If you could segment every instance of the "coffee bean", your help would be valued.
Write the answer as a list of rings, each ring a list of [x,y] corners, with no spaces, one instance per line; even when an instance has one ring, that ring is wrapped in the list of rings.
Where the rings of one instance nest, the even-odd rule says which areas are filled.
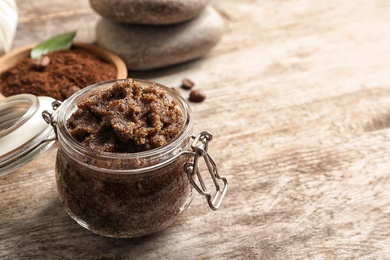
[[[206,95],[203,91],[199,90],[194,90],[190,92],[189,99],[187,99],[191,102],[201,102],[205,100],[206,96]]]
[[[38,70],[44,70],[46,66],[48,66],[50,63],[50,58],[47,56],[41,56],[33,60],[33,64],[32,65],[33,69]]]
[[[48,56],[44,56],[40,58],[42,58],[40,61],[41,66],[45,66],[45,67],[49,65],[50,61],[50,58]]]
[[[187,78],[185,79],[183,79],[182,82],[181,88],[186,89],[184,90],[188,90],[193,89],[191,88],[195,85],[194,82]]]

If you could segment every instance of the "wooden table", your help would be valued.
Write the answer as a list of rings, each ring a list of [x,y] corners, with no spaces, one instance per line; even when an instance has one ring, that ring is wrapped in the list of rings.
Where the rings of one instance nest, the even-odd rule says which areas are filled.
[[[209,209],[204,198],[197,194],[191,206],[172,226],[161,232],[144,238],[130,239],[114,239],[95,235],[76,224],[64,211],[57,197],[54,174],[55,146],[31,163],[12,173],[0,178],[0,259],[390,259],[390,0],[325,1],[293,0],[288,1],[216,0],[214,5],[226,21],[224,38],[206,57],[193,62],[169,68],[146,72],[130,72],[129,76],[154,80],[170,86],[179,86],[182,78],[189,77],[209,95],[206,101],[192,106],[196,122],[195,132],[206,129],[215,134],[210,149],[220,171],[229,181],[229,190],[221,208],[214,212]],[[19,0],[20,20],[14,47],[39,41],[57,33],[78,30],[77,41],[94,42],[97,15],[89,8],[88,1]]]

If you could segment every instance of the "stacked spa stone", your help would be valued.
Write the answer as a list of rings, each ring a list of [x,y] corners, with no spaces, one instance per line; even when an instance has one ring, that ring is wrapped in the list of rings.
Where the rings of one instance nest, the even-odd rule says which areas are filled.
[[[124,60],[129,70],[143,70],[159,68],[192,60],[201,57],[210,51],[222,37],[223,27],[223,22],[220,16],[210,5],[211,0],[90,0],[92,8],[103,17],[98,23],[96,30],[97,44],[115,53]]]

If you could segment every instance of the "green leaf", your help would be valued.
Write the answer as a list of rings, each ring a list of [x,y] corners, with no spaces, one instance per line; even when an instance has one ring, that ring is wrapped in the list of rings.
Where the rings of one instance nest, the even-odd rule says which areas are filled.
[[[60,35],[55,36],[40,43],[35,47],[31,50],[30,55],[31,59],[35,59],[41,56],[51,52],[68,49],[71,47],[74,36],[75,38],[76,32],[70,32],[72,33],[68,33]]]

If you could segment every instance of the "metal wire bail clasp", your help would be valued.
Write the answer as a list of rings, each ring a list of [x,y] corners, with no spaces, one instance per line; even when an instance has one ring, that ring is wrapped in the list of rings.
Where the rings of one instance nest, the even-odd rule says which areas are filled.
[[[49,111],[45,110],[42,112],[42,116],[46,123],[52,126],[54,131],[55,136],[49,139],[44,140],[46,141],[54,141],[58,139],[57,130],[57,123],[54,118],[55,118],[56,113],[58,112],[57,110],[60,106],[62,104],[61,101],[56,100],[52,102],[52,107],[53,111]]]
[[[207,152],[208,148],[208,144],[212,139],[212,134],[206,131],[204,131],[195,136],[197,137],[193,136],[194,140],[191,146],[193,153],[194,158],[193,163],[189,162],[185,164],[184,169],[187,174],[189,179],[191,183],[194,187],[200,194],[205,196],[209,205],[212,210],[217,210],[221,204],[222,201],[227,191],[227,179],[219,175],[216,164],[212,158]],[[198,166],[200,157],[203,157],[213,181],[215,188],[215,192],[213,196],[208,191],[199,170]],[[222,190],[217,180],[222,180],[223,184]],[[200,186],[196,183],[196,179],[199,182]]]

